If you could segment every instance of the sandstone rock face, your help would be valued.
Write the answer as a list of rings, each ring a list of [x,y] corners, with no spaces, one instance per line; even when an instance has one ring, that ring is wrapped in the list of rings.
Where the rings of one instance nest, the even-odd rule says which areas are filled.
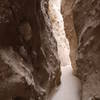
[[[77,76],[81,79],[82,85],[82,100],[90,100],[88,99],[94,96],[100,97],[100,1],[98,0],[76,0],[76,1],[75,5],[73,9],[74,15],[74,21],[75,29],[77,34],[78,40],[78,45],[77,62],[77,68],[78,68],[77,72]],[[96,99],[94,100],[98,100],[100,99]]]
[[[43,100],[47,99],[48,95],[54,87],[58,86],[60,83],[60,62],[58,58],[57,49],[57,45],[55,37],[54,39],[51,23],[49,19],[48,12],[48,0],[0,0],[0,100]]]
[[[68,38],[70,47],[70,57],[72,66],[74,70],[74,74],[76,70],[76,58],[77,44],[77,36],[74,28],[73,19],[73,12],[72,11],[73,5],[75,1],[76,0],[62,0],[62,4],[61,9],[62,7],[61,11],[63,16],[64,22],[65,31],[66,33],[66,37]]]
[[[52,27],[52,30],[54,34],[53,34],[57,42],[57,46],[59,58],[61,62],[61,66],[71,65],[69,54],[70,52],[69,42],[67,38],[66,39],[66,34],[64,28],[64,24],[62,14],[61,13],[61,9],[60,11],[61,7],[61,0],[54,0],[56,1],[52,0],[49,0],[49,11],[48,12],[50,19]]]

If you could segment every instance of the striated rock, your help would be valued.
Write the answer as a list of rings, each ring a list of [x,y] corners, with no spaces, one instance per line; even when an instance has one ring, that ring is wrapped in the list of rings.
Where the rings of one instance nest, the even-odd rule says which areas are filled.
[[[62,7],[61,11],[63,16],[64,24],[66,35],[66,36],[68,39],[70,47],[70,57],[72,66],[74,70],[74,75],[77,69],[75,68],[77,68],[76,65],[76,59],[77,45],[77,36],[74,28],[73,17],[73,12],[72,11],[73,5],[75,1],[76,0],[62,0],[62,4],[61,9]]]
[[[77,62],[77,76],[81,79],[82,85],[82,100],[89,100],[89,98],[91,98],[95,96],[100,97],[100,64],[100,1],[98,0],[76,0],[76,2],[73,10],[74,16],[74,21],[75,29],[77,34],[78,40],[78,45]],[[94,100],[98,100],[100,99],[96,99]]]
[[[55,37],[54,39],[51,23],[49,19],[48,10],[48,0],[0,0],[0,100],[43,100],[47,99],[48,95],[54,87],[58,86],[60,83],[60,74],[61,76],[60,67],[60,62],[58,58],[57,49],[57,45]]]
[[[55,1],[53,0],[49,0],[49,11],[48,12],[50,19],[52,27],[52,30],[54,34],[53,34],[57,42],[57,46],[59,58],[61,62],[61,66],[71,65],[70,58],[69,56],[70,52],[69,42],[67,38],[66,39],[66,34],[64,28],[64,24],[62,15],[60,10],[61,8],[61,0],[55,0]]]

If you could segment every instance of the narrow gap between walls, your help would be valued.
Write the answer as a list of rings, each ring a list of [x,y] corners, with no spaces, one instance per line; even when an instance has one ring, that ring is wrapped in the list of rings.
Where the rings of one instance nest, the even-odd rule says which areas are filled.
[[[60,87],[55,90],[55,92],[53,92],[51,98],[50,96],[50,100],[80,100],[80,88],[81,90],[80,80],[72,74],[73,69],[72,69],[70,57],[70,48],[68,39],[66,38],[66,34],[64,28],[64,23],[62,15],[60,11],[61,11],[61,6],[62,0],[49,0],[49,11],[48,11],[52,25],[53,31],[54,34],[53,34],[57,42],[57,45],[59,58],[61,62],[61,73],[62,71],[61,83]]]

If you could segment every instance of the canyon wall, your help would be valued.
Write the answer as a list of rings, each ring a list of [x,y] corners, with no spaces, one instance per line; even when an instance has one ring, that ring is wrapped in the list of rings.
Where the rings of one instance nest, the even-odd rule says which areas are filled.
[[[74,20],[75,30],[77,34],[78,42],[77,60],[77,76],[81,79],[82,85],[82,100],[100,100],[100,0],[76,0],[73,10]]]
[[[70,56],[72,65],[74,70],[74,74],[81,80],[82,86],[82,92],[81,99],[84,100],[99,100],[100,98],[100,77],[100,67],[99,69],[100,59],[100,38],[100,1],[98,0],[62,0],[62,16],[63,14],[65,29],[67,39],[68,38],[70,46]]]
[[[52,27],[48,14],[48,4],[49,0],[0,0],[0,100],[44,100],[48,98],[48,94],[50,93],[52,89],[60,84],[60,74],[61,76],[60,67],[60,62],[58,57],[57,42],[53,35]]]
[[[65,29],[64,27],[66,34],[66,36],[69,42],[70,48],[70,57],[72,66],[74,70],[74,75],[77,69],[75,68],[77,68],[76,65],[76,59],[77,45],[77,36],[74,28],[73,17],[73,12],[72,11],[73,5],[75,1],[76,0],[62,0],[61,10],[64,22],[64,25]]]
[[[64,28],[64,23],[63,18],[61,12],[61,0],[54,0],[56,1],[52,0],[49,0],[49,9],[48,13],[50,18],[51,23],[53,32],[55,34],[53,34],[57,42],[58,55],[61,62],[61,66],[66,66],[67,65],[71,66],[70,57],[69,58],[70,51],[69,42],[67,38],[66,39],[66,34]]]

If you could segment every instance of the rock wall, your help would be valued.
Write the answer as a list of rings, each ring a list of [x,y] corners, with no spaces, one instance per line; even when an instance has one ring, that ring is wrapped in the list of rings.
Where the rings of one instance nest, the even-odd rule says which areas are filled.
[[[76,0],[74,8],[73,7],[74,21],[75,29],[77,34],[78,40],[78,44],[77,61],[77,76],[81,79],[82,85],[82,100],[99,100],[100,98],[100,1],[98,0]]]
[[[74,28],[73,17],[73,12],[72,11],[73,5],[75,1],[76,0],[62,0],[61,11],[63,16],[64,24],[66,35],[67,39],[68,37],[70,48],[70,57],[72,66],[74,70],[74,75],[77,69],[75,68],[77,68],[76,65],[76,59],[77,45],[77,36]]]
[[[50,19],[52,27],[53,33],[55,34],[53,34],[57,42],[57,46],[59,58],[61,62],[61,66],[71,65],[69,54],[70,52],[69,42],[67,38],[66,39],[66,34],[64,29],[64,25],[63,18],[61,12],[61,0],[54,0],[56,1],[52,0],[49,0],[49,12],[48,12]]]
[[[57,49],[57,43],[53,35],[53,33],[51,23],[49,19],[48,12],[48,0],[0,0],[0,100],[43,100],[47,99],[48,95],[54,87],[58,86],[60,83],[60,74],[61,76],[60,67],[60,62],[58,58]]]

